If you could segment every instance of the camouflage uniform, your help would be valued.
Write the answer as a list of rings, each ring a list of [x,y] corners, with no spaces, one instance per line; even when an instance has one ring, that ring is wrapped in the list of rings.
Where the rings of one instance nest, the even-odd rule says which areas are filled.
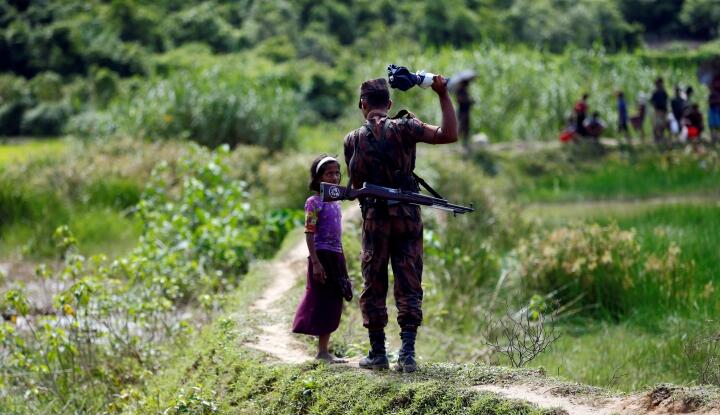
[[[388,288],[388,262],[391,262],[395,278],[394,294],[398,311],[398,322],[402,329],[416,329],[422,322],[422,304],[423,294],[421,283],[423,264],[423,227],[419,206],[368,199],[361,200],[363,215],[362,238],[362,273],[364,281],[364,289],[360,296],[360,303],[364,326],[371,330],[383,329],[388,323],[386,300]],[[358,188],[365,182],[378,185],[414,191],[418,189],[412,175],[415,166],[416,144],[422,137],[426,125],[411,115],[397,119],[390,119],[383,111],[371,110],[364,126],[351,132],[345,137],[344,152],[353,187]],[[364,82],[361,92],[370,88],[388,86],[375,84],[376,80]]]

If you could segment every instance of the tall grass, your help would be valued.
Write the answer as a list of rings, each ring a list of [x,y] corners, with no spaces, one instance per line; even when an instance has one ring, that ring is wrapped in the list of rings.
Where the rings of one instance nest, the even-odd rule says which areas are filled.
[[[623,231],[633,230],[633,237],[644,255],[652,256],[656,265],[667,259],[667,252],[675,245],[676,261],[691,265],[683,283],[688,289],[688,296],[681,307],[670,307],[660,304],[663,292],[659,283],[644,295],[627,297],[634,303],[634,311],[616,322],[598,321],[590,318],[572,319],[561,326],[563,336],[548,353],[540,356],[534,365],[544,366],[548,371],[581,382],[630,391],[661,382],[692,383],[702,381],[702,366],[718,358],[709,352],[693,353],[690,346],[711,340],[707,332],[717,322],[720,303],[718,294],[720,259],[720,206],[709,201],[705,204],[680,204],[660,206],[637,203],[627,206],[625,210],[618,207],[611,210],[586,208],[583,216],[573,213],[571,219],[604,224],[615,223]],[[553,223],[560,223],[562,206],[554,206]],[[598,276],[601,284],[606,285],[612,274]]]
[[[626,53],[608,54],[599,49],[584,50],[574,49],[561,54],[552,54],[523,47],[512,47],[492,45],[480,45],[462,50],[443,49],[438,51],[398,50],[377,53],[357,68],[356,80],[385,77],[388,63],[404,64],[414,70],[424,70],[449,76],[464,69],[474,69],[479,76],[471,83],[470,92],[476,103],[471,114],[473,132],[485,132],[493,142],[515,139],[557,139],[558,133],[571,111],[573,103],[585,92],[590,94],[590,111],[598,110],[602,118],[610,122],[607,134],[614,134],[617,119],[614,94],[618,90],[624,90],[631,114],[635,111],[635,103],[641,93],[650,94],[657,76],[664,76],[669,87],[675,84],[692,85],[697,93],[694,99],[704,103],[707,92],[696,80],[694,62],[685,60],[671,60],[659,65],[638,55]],[[439,122],[438,111],[435,94],[431,91],[415,88],[407,92],[394,91],[392,96],[397,108],[406,106],[429,122]]]
[[[4,142],[0,140],[0,167],[6,165],[25,162],[33,158],[58,156],[66,150],[67,145],[66,141],[59,139],[33,140],[17,140]]]
[[[240,144],[256,144],[272,149],[278,149],[294,140],[298,108],[295,93],[275,79],[249,78],[240,70],[225,71],[221,66],[195,71],[180,70],[164,77],[158,77],[144,81],[119,97],[110,107],[107,113],[97,113],[98,121],[104,121],[108,113],[112,116],[115,128],[105,128],[106,133],[122,134],[154,140],[181,138],[189,139],[210,147],[216,147],[224,143],[234,147]],[[70,133],[92,138],[100,131],[93,127],[93,122],[81,117],[70,122]]]
[[[565,153],[547,152],[519,157],[515,159],[513,168],[519,170],[520,174],[516,181],[516,189],[518,200],[540,202],[620,198],[629,199],[642,198],[672,194],[678,195],[703,191],[707,194],[720,194],[720,160],[717,153],[712,150],[703,155],[685,154],[677,152],[661,154],[651,151],[642,153],[636,158],[628,158],[618,154],[612,154],[595,160],[572,162],[564,160]]]
[[[708,323],[702,318],[693,318],[689,319],[670,316],[654,320],[654,327],[647,327],[647,319],[651,317],[646,315],[618,324],[586,320],[573,325],[562,326],[562,337],[548,352],[539,356],[532,366],[543,367],[549,374],[556,375],[587,384],[625,391],[635,391],[661,383],[690,384],[699,382],[698,366],[702,364],[704,356],[691,356],[687,347],[702,340],[702,326]]]
[[[720,267],[720,203],[702,205],[685,205],[663,206],[640,213],[612,218],[624,229],[636,229],[637,237],[644,249],[660,257],[673,243],[678,247],[680,260],[694,263],[692,276],[696,289],[690,303],[693,310],[718,316],[720,312],[720,275],[718,271]],[[602,223],[609,218],[598,218]]]

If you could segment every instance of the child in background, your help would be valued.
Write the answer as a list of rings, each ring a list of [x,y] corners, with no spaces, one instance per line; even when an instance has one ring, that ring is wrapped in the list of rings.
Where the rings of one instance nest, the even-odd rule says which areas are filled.
[[[628,127],[628,113],[627,106],[624,95],[623,91],[618,91],[616,94],[617,100],[618,122],[617,132],[624,135],[627,144],[630,145],[630,139]]]
[[[645,95],[641,93],[638,98],[637,109],[637,113],[630,118],[631,124],[635,130],[639,133],[641,142],[645,142],[645,135],[644,124],[645,120],[647,103],[647,99]]]
[[[343,289],[342,283],[348,281],[347,269],[341,242],[341,211],[339,202],[323,202],[319,196],[320,182],[340,184],[340,164],[335,158],[323,155],[313,161],[310,171],[310,181],[309,188],[316,193],[308,198],[305,205],[306,218],[305,223],[306,242],[308,247],[309,257],[305,294],[298,307],[293,324],[292,332],[318,336],[318,352],[316,358],[331,363],[345,363],[328,352],[330,334],[338,328],[343,306],[343,294],[349,302],[352,294]]]

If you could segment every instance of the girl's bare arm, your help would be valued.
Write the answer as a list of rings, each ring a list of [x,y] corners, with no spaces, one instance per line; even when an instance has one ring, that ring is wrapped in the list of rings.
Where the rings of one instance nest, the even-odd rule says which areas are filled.
[[[313,277],[316,281],[320,282],[324,282],[326,278],[324,270],[320,262],[315,249],[314,240],[314,233],[306,233],[306,243],[308,248],[310,259],[312,263],[313,269]]]

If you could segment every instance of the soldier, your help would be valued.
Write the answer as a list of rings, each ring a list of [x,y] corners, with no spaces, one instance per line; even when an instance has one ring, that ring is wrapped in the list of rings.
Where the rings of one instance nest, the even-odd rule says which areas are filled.
[[[363,219],[361,266],[364,284],[360,299],[364,327],[368,328],[371,347],[369,354],[360,361],[360,367],[371,369],[388,369],[389,365],[385,347],[385,327],[388,321],[386,302],[388,287],[388,262],[391,262],[395,278],[394,291],[402,342],[396,370],[410,372],[416,371],[414,346],[418,327],[422,321],[422,297],[421,279],[423,266],[422,225],[419,206],[368,198],[360,200]],[[359,188],[366,183],[413,191],[419,190],[413,174],[416,154],[416,143],[447,144],[457,141],[457,123],[452,103],[443,76],[434,76],[432,88],[438,95],[442,114],[442,123],[440,127],[426,124],[405,111],[403,117],[389,118],[387,113],[392,105],[387,82],[383,79],[368,80],[361,85],[359,106],[366,120],[363,126],[347,134],[344,143],[344,152],[352,187]]]
[[[456,91],[456,97],[458,104],[459,133],[466,152],[468,152],[470,148],[470,115],[471,109],[475,101],[471,98],[469,91],[469,79],[461,82]]]

